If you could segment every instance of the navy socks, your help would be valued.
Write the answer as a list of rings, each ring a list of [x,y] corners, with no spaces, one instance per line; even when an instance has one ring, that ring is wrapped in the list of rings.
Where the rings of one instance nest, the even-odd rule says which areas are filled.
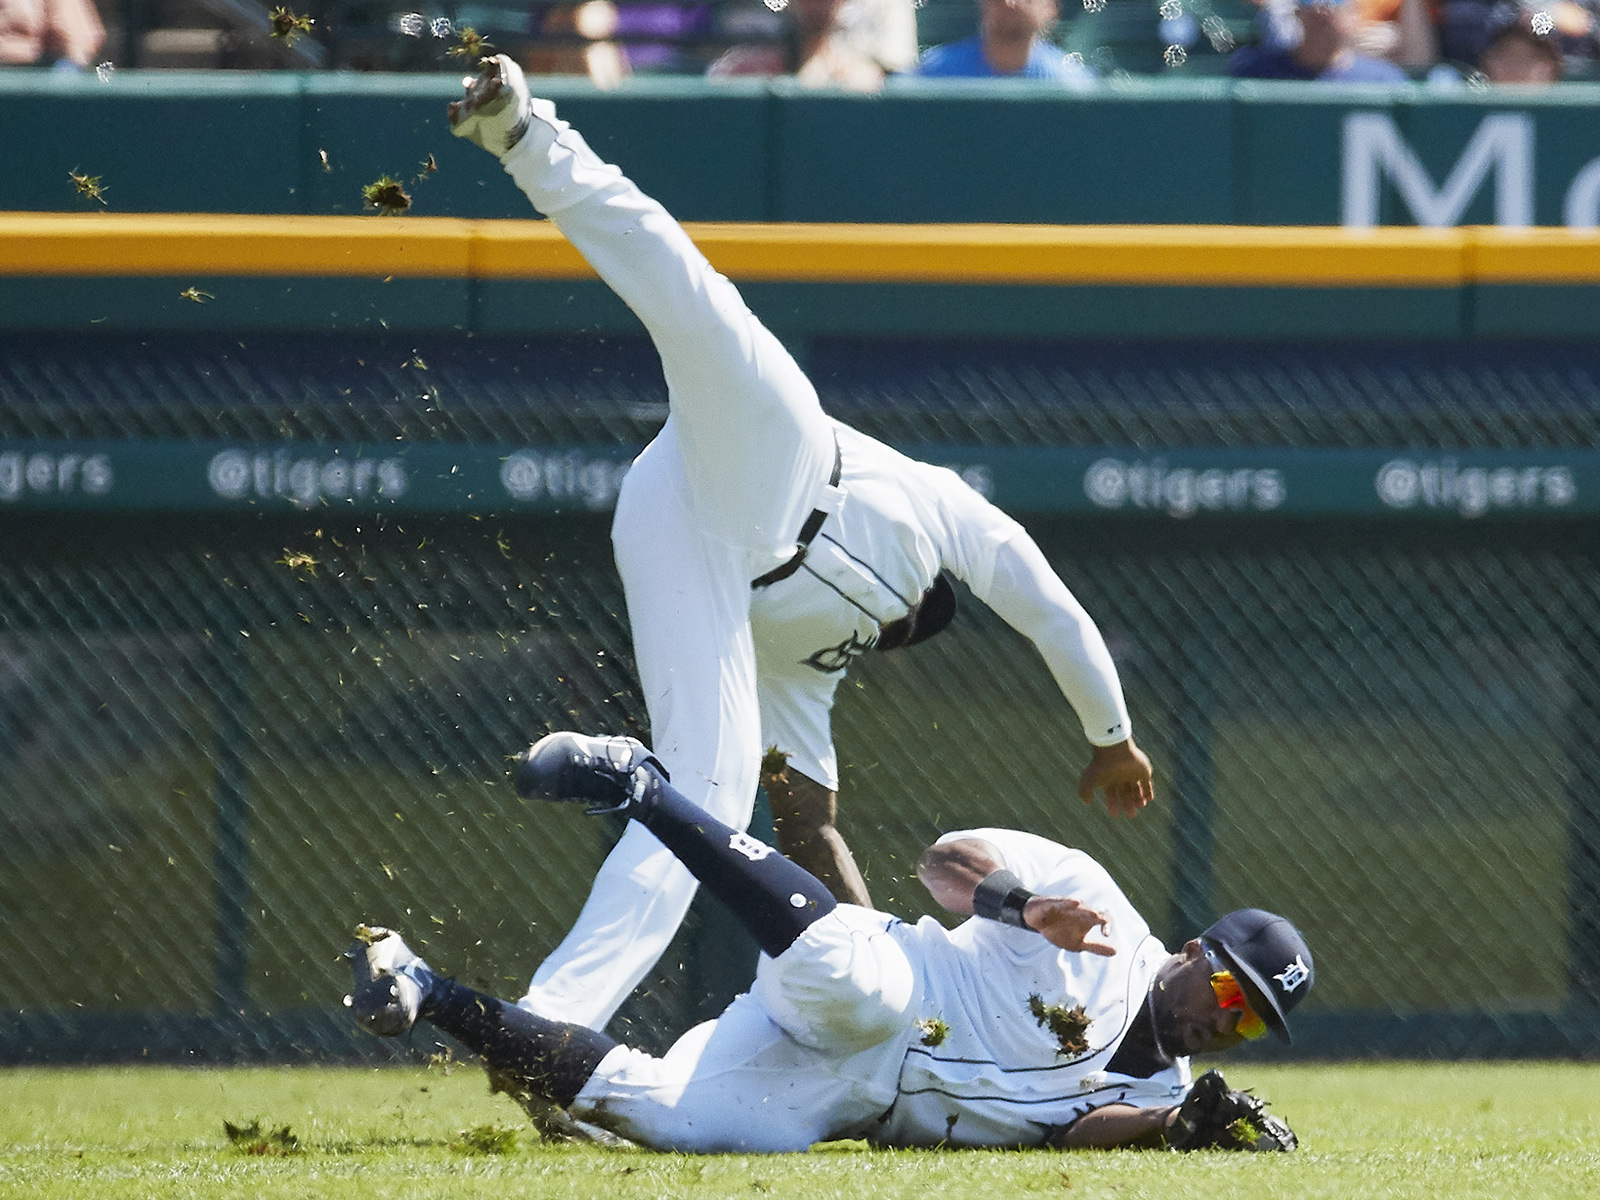
[[[677,791],[652,765],[651,782],[643,797],[629,806],[628,815],[646,827],[741,921],[766,953],[777,957],[808,927],[838,904],[819,880],[765,843],[717,821]],[[479,1054],[489,1067],[564,1108],[569,1107],[606,1054],[619,1044],[608,1036],[577,1025],[548,1020],[435,974],[422,1002],[420,1015]]]
[[[564,1108],[569,1107],[605,1055],[619,1043],[607,1036],[581,1026],[548,1020],[435,974],[433,985],[421,1004],[421,1015],[480,1055],[491,1069],[505,1073],[524,1086]]]
[[[632,805],[628,814],[646,827],[742,922],[765,952],[777,957],[809,926],[838,905],[822,882],[763,842],[713,819],[650,768],[653,780],[644,797]],[[607,1036],[581,1026],[551,1021],[435,974],[421,1004],[421,1015],[480,1055],[489,1067],[507,1074],[536,1094],[548,1097],[563,1108],[570,1105],[605,1055],[619,1043]]]
[[[699,881],[735,915],[769,956],[781,954],[808,926],[838,906],[835,898],[815,876],[781,855],[775,848],[717,821],[675,789],[653,765],[645,765],[653,779],[642,798],[631,804],[627,815],[640,822],[690,870]]]

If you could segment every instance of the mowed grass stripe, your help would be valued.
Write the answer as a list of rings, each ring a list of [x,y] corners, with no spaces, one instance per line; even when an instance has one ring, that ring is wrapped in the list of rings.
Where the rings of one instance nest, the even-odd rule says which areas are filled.
[[[1600,1117],[1592,1098],[1600,1092],[1600,1065],[1567,1063],[1397,1064],[1237,1067],[1229,1079],[1267,1095],[1302,1134],[1303,1151],[1292,1155],[875,1151],[852,1145],[790,1156],[687,1156],[539,1144],[512,1103],[488,1094],[480,1071],[461,1067],[449,1076],[418,1068],[177,1068],[13,1069],[0,1073],[0,1195],[87,1200],[116,1197],[440,1197],[757,1197],[765,1195],[844,1198],[1026,1196],[1215,1200],[1235,1196],[1278,1198],[1390,1197],[1554,1200],[1600,1193]],[[290,1125],[302,1149],[289,1157],[248,1157],[230,1147],[221,1122],[259,1119],[266,1126]],[[492,1124],[524,1128],[509,1154],[474,1153],[462,1148],[461,1131]]]

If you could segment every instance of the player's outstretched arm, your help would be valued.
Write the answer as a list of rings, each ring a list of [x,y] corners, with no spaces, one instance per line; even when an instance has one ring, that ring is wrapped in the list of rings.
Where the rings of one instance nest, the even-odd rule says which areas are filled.
[[[923,854],[916,869],[919,877],[942,908],[969,917],[977,910],[979,885],[1005,871],[1005,861],[997,847],[984,839],[964,838],[932,845]],[[1017,920],[1011,922],[1038,933],[1053,945],[1065,950],[1111,956],[1117,952],[1104,935],[1107,923],[1105,916],[1070,897],[1037,895],[1023,891]]]
[[[1091,1110],[1070,1125],[1055,1130],[1046,1143],[1063,1148],[1107,1148],[1130,1146],[1188,1151],[1214,1149],[1251,1152],[1290,1152],[1298,1148],[1298,1137],[1283,1119],[1266,1111],[1267,1102],[1248,1091],[1230,1091],[1220,1073],[1212,1069],[1197,1079],[1181,1105],[1148,1107],[1114,1104]]]
[[[1122,1147],[1161,1148],[1165,1143],[1165,1133],[1178,1112],[1178,1105],[1143,1108],[1122,1104],[1113,1104],[1091,1110],[1072,1124],[1059,1129],[1049,1140],[1050,1146],[1069,1149],[1106,1149]]]
[[[1091,762],[1079,779],[1079,795],[1088,803],[1101,790],[1111,815],[1133,816],[1153,799],[1151,762],[1133,741],[1126,705],[1115,664],[1095,622],[1051,567],[1031,537],[1021,530],[998,548],[990,587],[978,594],[997,614],[1035,643],[1058,685],[1080,718],[1086,737],[1094,748]]]

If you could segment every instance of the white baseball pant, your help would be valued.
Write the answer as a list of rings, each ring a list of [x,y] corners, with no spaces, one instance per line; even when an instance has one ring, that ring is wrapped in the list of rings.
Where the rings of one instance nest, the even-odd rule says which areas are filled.
[[[621,1045],[603,1059],[572,1105],[574,1115],[654,1148],[687,1152],[779,1153],[803,1150],[818,1141],[870,1133],[897,1096],[900,1067],[922,992],[920,972],[888,928],[894,917],[843,904],[813,924],[776,959],[763,958],[752,993],[738,997],[717,1020],[692,1028],[660,1059]]]
[[[613,167],[601,161],[545,101],[538,101],[525,138],[502,159],[508,174],[642,320],[660,354],[669,391],[670,418],[624,479],[611,534],[625,591],[638,672],[651,721],[652,747],[683,794],[726,824],[745,829],[753,809],[761,750],[755,660],[749,621],[751,580],[789,559],[807,515],[824,500],[835,457],[834,433],[812,386],[783,346],[748,310],[734,286],[712,268],[672,217]],[[603,865],[574,928],[536,972],[522,1006],[544,1017],[601,1028],[665,950],[696,892],[694,878],[644,828],[632,823]]]

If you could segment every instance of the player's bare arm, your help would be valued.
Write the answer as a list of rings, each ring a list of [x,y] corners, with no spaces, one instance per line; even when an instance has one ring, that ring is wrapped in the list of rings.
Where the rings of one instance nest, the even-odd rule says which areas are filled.
[[[1111,1104],[1092,1110],[1051,1136],[1048,1144],[1056,1148],[1073,1149],[1106,1149],[1123,1147],[1162,1148],[1165,1143],[1165,1134],[1180,1110],[1178,1105],[1142,1108],[1124,1104]]]
[[[963,916],[972,916],[974,891],[983,879],[1004,866],[1004,857],[992,843],[977,838],[964,838],[932,844],[924,852],[917,865],[917,875],[935,901],[947,910]]]
[[[1182,1150],[1217,1148],[1233,1150],[1286,1151],[1297,1149],[1299,1139],[1283,1119],[1266,1112],[1266,1102],[1248,1091],[1231,1091],[1219,1072],[1212,1070],[1198,1078],[1181,1104],[1142,1107],[1117,1102],[1091,1110],[1070,1124],[1056,1129],[1045,1141],[1052,1147],[1109,1149],[1123,1147]]]
[[[985,910],[985,888],[1003,887],[1014,905],[1008,914],[1003,901],[997,919],[1033,930],[1060,949],[1111,956],[1117,951],[1104,936],[1106,917],[1071,897],[1038,895],[1026,892],[1005,869],[1004,859],[994,845],[981,839],[963,839],[931,845],[923,854],[917,866],[918,877],[941,906],[960,915],[993,915]]]

